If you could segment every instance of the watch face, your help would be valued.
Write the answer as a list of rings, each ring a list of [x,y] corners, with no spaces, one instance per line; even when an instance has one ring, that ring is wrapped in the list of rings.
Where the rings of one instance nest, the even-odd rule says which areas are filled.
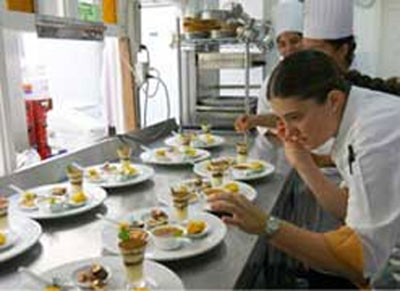
[[[266,227],[266,232],[267,238],[271,237],[280,227],[281,222],[280,221],[279,219],[273,216],[270,216],[268,219]]]

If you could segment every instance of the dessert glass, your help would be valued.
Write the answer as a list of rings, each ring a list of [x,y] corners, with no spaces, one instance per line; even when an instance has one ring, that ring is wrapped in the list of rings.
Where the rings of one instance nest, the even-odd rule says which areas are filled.
[[[125,228],[120,230],[119,236],[120,240],[118,245],[121,253],[125,270],[126,276],[126,289],[131,290],[135,288],[142,288],[146,286],[145,276],[143,268],[144,263],[144,259],[146,247],[149,239],[149,235],[147,231],[140,229]]]
[[[180,186],[176,187],[172,187],[171,189],[171,193],[173,204],[174,214],[175,218],[179,221],[183,221],[187,219],[188,217],[188,207],[190,195],[191,194],[187,187],[183,186]]]

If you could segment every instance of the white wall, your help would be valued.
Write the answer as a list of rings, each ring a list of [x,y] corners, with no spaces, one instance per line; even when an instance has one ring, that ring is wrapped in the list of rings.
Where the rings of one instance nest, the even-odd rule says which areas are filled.
[[[102,55],[103,44],[99,42],[66,40],[39,39],[33,34],[23,34],[24,52],[26,63],[32,66],[39,64],[45,65],[49,82],[50,97],[52,97],[54,108],[81,109],[86,109],[95,116],[100,117],[100,109],[102,104],[101,91],[101,77]]]
[[[395,76],[400,76],[400,62],[399,58],[400,52],[400,1],[396,0],[376,0],[373,6],[367,9],[356,6],[355,13],[354,23],[357,42],[356,59],[355,63],[356,67],[363,73],[378,77],[387,78]]]
[[[382,21],[379,27],[381,32],[381,36],[380,43],[381,44],[378,71],[380,76],[388,78],[395,76],[400,77],[400,7],[400,0],[381,0],[382,4]]]
[[[379,75],[379,62],[381,41],[380,40],[382,26],[379,24],[381,23],[382,13],[381,6],[383,1],[379,0],[370,8],[364,8],[356,6],[354,12],[354,30],[357,42],[356,57],[354,66],[363,73],[373,76]]]
[[[177,61],[177,54],[176,49],[171,48],[172,37],[176,30],[176,19],[178,12],[176,8],[172,6],[165,6],[161,7],[147,7],[142,9],[142,44],[146,45],[150,52],[151,66],[158,70],[162,79],[166,84],[169,92],[171,108],[171,117],[179,118],[179,103],[178,84]],[[160,86],[157,95],[153,98],[149,100],[148,107],[147,126],[165,120],[167,117],[166,103],[164,89]],[[141,91],[141,114],[143,117],[144,101],[144,95]],[[155,86],[151,86],[152,92]]]

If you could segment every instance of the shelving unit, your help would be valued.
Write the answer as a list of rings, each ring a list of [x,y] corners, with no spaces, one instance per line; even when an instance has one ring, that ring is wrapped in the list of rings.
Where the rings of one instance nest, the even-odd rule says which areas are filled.
[[[203,120],[208,120],[217,126],[226,127],[233,126],[233,122],[239,114],[248,113],[254,113],[256,109],[257,97],[250,97],[250,89],[257,87],[253,84],[250,84],[250,70],[253,68],[264,68],[266,63],[266,58],[265,54],[259,52],[253,44],[248,44],[241,42],[236,38],[223,38],[215,39],[211,38],[193,39],[185,39],[185,35],[179,34],[178,47],[178,57],[182,66],[179,76],[179,82],[182,87],[180,99],[182,104],[181,114],[182,118],[181,123],[185,126],[196,126]],[[240,85],[226,85],[220,84],[220,70],[241,69],[244,75],[244,84]],[[220,90],[231,88],[243,89],[243,96],[225,96],[220,94]]]

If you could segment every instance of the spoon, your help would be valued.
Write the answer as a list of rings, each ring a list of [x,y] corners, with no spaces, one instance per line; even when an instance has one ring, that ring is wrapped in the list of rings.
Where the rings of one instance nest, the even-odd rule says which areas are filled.
[[[46,286],[52,286],[53,284],[54,283],[42,277],[30,270],[24,267],[20,267],[18,270],[18,272],[22,273],[27,275],[36,281]]]
[[[51,286],[55,286],[59,287],[63,290],[68,290],[76,287],[73,283],[71,283],[61,282],[63,281],[60,277],[56,276],[52,277],[52,280],[50,281],[46,279],[32,271],[24,267],[20,267],[18,270],[19,273],[25,274],[30,277],[34,280],[47,287]]]
[[[17,192],[18,194],[22,195],[27,191],[25,191],[17,186],[13,184],[9,184],[8,187],[13,190]]]
[[[244,131],[244,144],[246,144],[247,146],[248,136],[248,131],[246,131],[248,130]]]
[[[106,221],[116,225],[120,225],[121,222],[118,221],[114,219],[108,217],[99,213],[97,214],[96,215],[97,219],[98,218]]]

